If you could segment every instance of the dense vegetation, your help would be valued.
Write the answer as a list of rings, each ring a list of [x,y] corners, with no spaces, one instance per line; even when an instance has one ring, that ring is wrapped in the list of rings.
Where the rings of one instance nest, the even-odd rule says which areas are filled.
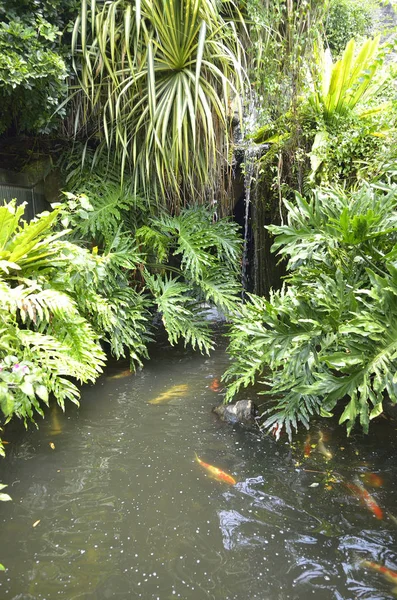
[[[211,330],[203,317],[206,307],[214,304],[231,318],[227,401],[243,387],[259,380],[272,400],[261,426],[290,432],[300,423],[308,427],[312,414],[328,415],[339,409],[349,432],[358,418],[365,431],[371,419],[380,414],[386,396],[395,402],[395,260],[396,222],[394,177],[396,114],[394,93],[395,70],[386,59],[394,44],[381,45],[379,34],[367,40],[374,4],[359,5],[356,0],[323,0],[219,2],[215,0],[75,2],[63,0],[6,0],[1,7],[0,44],[0,133],[3,139],[24,135],[56,145],[65,191],[56,207],[27,224],[23,219],[24,208],[14,201],[0,206],[0,285],[2,328],[0,347],[0,406],[5,418],[33,419],[52,395],[63,408],[66,400],[79,401],[77,382],[95,381],[109,354],[130,357],[131,367],[142,365],[158,326],[164,327],[171,345],[180,340],[205,353],[212,349]],[[288,272],[281,289],[266,298],[251,293],[245,305],[240,302],[241,244],[238,225],[230,219],[235,201],[230,193],[233,152],[233,128],[238,122],[245,144],[257,145],[255,169],[256,190],[252,223],[257,255],[265,225]]]

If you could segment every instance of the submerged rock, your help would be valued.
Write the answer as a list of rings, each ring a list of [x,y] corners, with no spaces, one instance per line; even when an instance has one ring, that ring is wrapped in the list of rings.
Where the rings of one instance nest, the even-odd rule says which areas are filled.
[[[242,423],[251,425],[255,425],[255,417],[257,413],[257,408],[252,400],[241,400],[233,404],[222,404],[213,408],[213,412],[219,416],[221,420],[232,423]]]

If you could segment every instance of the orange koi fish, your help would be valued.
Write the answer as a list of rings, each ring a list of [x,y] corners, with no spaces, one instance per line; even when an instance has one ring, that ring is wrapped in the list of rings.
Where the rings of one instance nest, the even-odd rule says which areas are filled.
[[[394,571],[378,563],[366,560],[364,560],[360,563],[362,567],[370,569],[383,575],[386,580],[397,585],[397,572]]]
[[[219,379],[217,378],[215,378],[211,383],[209,386],[210,389],[215,392],[219,392],[221,388],[220,385]]]
[[[369,510],[375,515],[378,520],[383,519],[383,512],[379,505],[378,505],[376,501],[366,489],[358,482],[358,484],[347,482],[345,484],[347,488],[361,500],[362,500]]]
[[[309,458],[311,453],[311,437],[309,433],[308,436],[306,438],[304,445],[304,456],[305,458]]]
[[[383,484],[383,479],[378,475],[374,473],[365,473],[362,479],[367,484],[373,487],[377,488],[382,486]]]
[[[205,469],[209,472],[212,477],[219,481],[222,481],[231,485],[235,485],[237,483],[235,479],[229,474],[212,465],[208,464],[203,461],[195,454],[196,461]]]

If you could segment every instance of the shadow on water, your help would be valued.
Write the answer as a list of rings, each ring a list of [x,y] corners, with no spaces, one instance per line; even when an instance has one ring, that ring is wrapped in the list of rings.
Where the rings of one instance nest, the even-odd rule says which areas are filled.
[[[367,439],[358,434],[346,440],[342,429],[329,421],[297,436],[293,445],[219,422],[209,409],[222,400],[222,390],[212,384],[222,373],[227,363],[222,343],[210,359],[180,349],[158,348],[149,364],[134,376],[124,368],[112,369],[93,386],[84,388],[81,409],[70,407],[65,415],[53,405],[39,429],[31,428],[25,434],[16,425],[7,431],[7,458],[0,464],[0,481],[7,483],[14,502],[1,503],[2,535],[0,558],[8,570],[0,575],[0,597],[16,600],[105,600],[110,598],[247,600],[318,599],[390,599],[393,586],[382,574],[361,565],[363,559],[397,570],[396,533],[397,493],[393,485],[397,469],[395,442],[397,422],[379,418]],[[382,519],[377,518],[346,484],[361,481],[382,509]],[[233,486],[211,479],[195,459],[195,455],[233,475],[238,483]],[[156,404],[149,403],[160,396],[163,400]]]

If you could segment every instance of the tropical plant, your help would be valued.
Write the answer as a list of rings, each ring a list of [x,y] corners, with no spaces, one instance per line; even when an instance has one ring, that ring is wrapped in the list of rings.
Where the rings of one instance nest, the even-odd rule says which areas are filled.
[[[29,224],[21,221],[25,205],[17,206],[14,200],[0,208],[0,284],[1,306],[0,379],[0,407],[8,421],[14,414],[25,421],[34,417],[34,411],[42,414],[40,400],[48,404],[49,394],[53,394],[62,408],[66,399],[77,402],[79,391],[69,377],[85,382],[96,378],[101,371],[105,356],[100,347],[98,337],[89,324],[80,314],[74,299],[62,291],[58,291],[51,286],[51,275],[59,268],[67,265],[67,258],[63,254],[63,242],[59,239],[68,232],[54,232],[54,226],[60,211],[59,207],[51,213],[44,213]]]
[[[234,96],[237,102],[242,89],[242,80],[239,41],[233,21],[223,18],[215,0],[183,0],[179,2],[164,0],[144,0],[136,1],[118,0],[101,3],[83,1],[80,15],[76,23],[73,40],[73,49],[77,72],[82,64],[80,83],[86,95],[85,107],[76,114],[76,130],[80,120],[89,117],[95,134],[100,141],[98,152],[105,146],[132,172],[135,189],[159,197],[165,194],[171,204],[183,205],[185,195],[190,193],[191,197],[204,198],[205,192],[215,187],[219,168],[224,168],[228,155],[229,103]]]
[[[329,49],[323,50],[318,44],[317,49],[317,63],[318,67],[312,85],[312,92],[308,99],[315,111],[322,116],[326,125],[332,125],[336,116],[342,116],[356,109],[357,105],[361,104],[378,90],[380,86],[379,80],[375,79],[382,62],[382,55],[378,53],[380,35],[372,39],[365,40],[356,53],[356,44],[354,39],[350,40],[346,46],[341,59],[334,63]]]
[[[381,414],[385,396],[395,403],[397,399],[395,376],[397,368],[397,271],[396,267],[397,237],[396,184],[363,185],[357,192],[347,193],[339,189],[316,190],[309,202],[297,194],[295,203],[286,203],[288,211],[288,225],[268,227],[275,236],[274,248],[287,263],[289,274],[282,290],[272,293],[269,300],[253,296],[234,319],[229,350],[233,361],[225,376],[226,381],[233,380],[228,389],[227,400],[231,399],[241,387],[259,380],[267,387],[265,394],[273,398],[273,406],[265,411],[263,428],[277,427],[278,434],[284,426],[289,436],[300,422],[307,427],[313,414],[330,416],[336,407],[345,406],[339,422],[346,422],[349,434],[357,418],[367,432],[370,420]]]
[[[147,225],[137,230],[136,238],[147,264],[143,274],[146,285],[153,295],[171,344],[180,337],[207,353],[212,347],[208,326],[203,317],[208,306],[216,306],[227,314],[233,313],[239,302],[240,285],[238,279],[240,270],[241,244],[237,225],[226,219],[214,221],[212,212],[202,207],[183,210],[179,216],[171,216],[152,217]]]
[[[77,15],[77,0],[2,0],[0,8],[0,99],[2,108],[0,118],[0,133],[11,135],[23,133],[32,134],[47,133],[60,124],[60,118],[65,115],[64,109],[55,114],[57,109],[67,96],[67,86],[66,79],[70,69],[70,35],[67,31],[68,27]]]
[[[66,399],[77,403],[80,393],[71,378],[80,382],[94,381],[101,372],[105,361],[105,355],[101,347],[101,341],[109,343],[110,349],[117,358],[129,354],[132,367],[147,355],[147,322],[150,315],[146,301],[140,292],[131,287],[131,273],[135,273],[138,256],[130,242],[119,236],[106,251],[99,255],[96,249],[91,252],[64,239],[70,230],[55,231],[60,218],[70,219],[70,210],[58,205],[51,213],[44,213],[29,223],[23,222],[24,205],[19,206],[13,201],[0,208],[0,311],[1,315],[0,358],[0,407],[7,421],[14,415],[26,420],[34,418],[34,413],[43,414],[41,402],[48,403],[51,394],[63,409]]]
[[[330,0],[325,25],[325,35],[327,43],[334,55],[339,55],[344,49],[349,40],[353,38],[358,39],[369,36],[371,33],[375,13],[379,8],[379,3],[373,0]]]
[[[214,212],[204,207],[197,207],[183,210],[178,216],[171,216],[165,213],[152,217],[149,211],[131,211],[122,206],[120,213],[108,217],[109,233],[114,238],[111,243],[102,236],[98,223],[103,217],[91,203],[87,196],[78,196],[68,193],[68,205],[75,213],[68,215],[66,224],[72,223],[79,235],[83,232],[88,233],[87,241],[91,243],[93,235],[104,242],[100,249],[101,260],[106,260],[107,255],[122,258],[118,265],[128,269],[124,285],[124,294],[135,294],[135,301],[129,300],[130,310],[137,306],[136,319],[144,306],[153,312],[160,312],[171,345],[181,339],[207,353],[213,346],[208,325],[203,317],[209,305],[216,306],[226,313],[233,312],[238,301],[241,286],[238,282],[241,250],[241,242],[238,232],[238,226],[227,219],[215,220]],[[106,289],[109,303],[116,298],[117,285],[112,280],[111,285],[102,287],[102,295]],[[104,185],[95,192],[103,197],[103,205],[108,211],[112,209],[106,195],[109,186]],[[135,322],[135,330],[145,339],[143,332]],[[131,193],[125,198],[134,198]],[[80,297],[76,290],[76,298]]]
[[[256,120],[251,126],[266,125],[272,124],[283,114],[296,104],[299,96],[305,88],[307,69],[313,58],[313,44],[321,32],[326,12],[326,3],[321,0],[299,0],[292,2],[285,0],[275,0],[271,2],[263,2],[263,0],[245,0],[244,5],[244,16],[249,35],[245,42],[248,64],[249,77],[257,99],[255,112]],[[248,120],[253,119],[250,114]]]

